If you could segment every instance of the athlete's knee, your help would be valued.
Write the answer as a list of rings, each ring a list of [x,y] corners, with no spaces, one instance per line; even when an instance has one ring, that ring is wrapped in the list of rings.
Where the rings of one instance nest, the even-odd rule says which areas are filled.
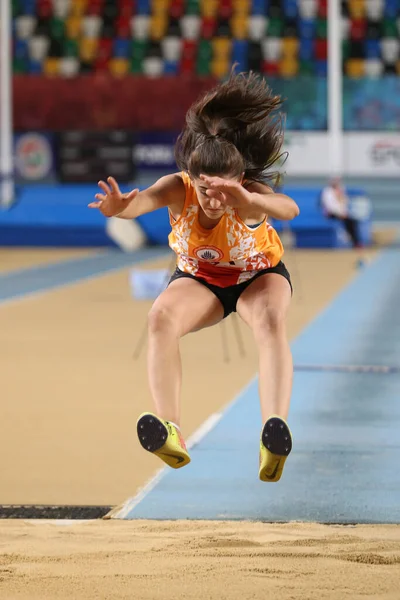
[[[158,334],[167,333],[170,335],[179,335],[179,320],[176,316],[175,312],[168,307],[155,304],[151,309],[148,315],[148,328],[149,334]]]
[[[280,307],[276,306],[270,306],[266,305],[258,313],[254,320],[253,329],[256,339],[262,340],[273,335],[278,335],[285,332],[286,315],[286,311]]]

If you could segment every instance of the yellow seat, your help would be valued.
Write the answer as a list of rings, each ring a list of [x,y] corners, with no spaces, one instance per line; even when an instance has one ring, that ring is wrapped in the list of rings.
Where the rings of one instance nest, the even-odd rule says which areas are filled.
[[[348,3],[349,14],[351,18],[356,19],[360,19],[364,17],[366,13],[366,9],[365,0],[349,0]]]
[[[80,16],[70,16],[66,21],[66,33],[68,38],[71,39],[75,39],[79,37],[81,33],[81,30],[82,20]]]
[[[220,59],[229,60],[231,52],[232,42],[231,38],[225,37],[217,37],[212,40],[213,55],[214,59],[218,60]]]
[[[251,4],[249,0],[233,0],[232,4],[233,10],[233,14],[236,15],[246,15],[250,14]]]
[[[166,15],[158,14],[152,16],[150,24],[150,36],[152,40],[157,41],[162,39],[165,35],[167,30],[168,21]]]
[[[230,61],[225,59],[218,58],[211,61],[211,73],[215,78],[220,79],[226,77],[229,73],[231,66]]]
[[[364,64],[364,60],[360,59],[348,59],[345,64],[345,69],[347,77],[355,78],[359,78],[363,77],[365,73]]]
[[[279,72],[280,76],[287,78],[293,77],[298,74],[299,67],[299,63],[295,58],[291,57],[284,57],[279,63]]]
[[[168,11],[169,7],[169,0],[153,0],[152,3],[152,7],[151,11],[152,15],[166,15]]]
[[[298,53],[299,43],[298,38],[286,37],[282,39],[282,53],[283,57],[297,57]]]
[[[237,15],[237,14],[231,18],[230,22],[231,30],[233,38],[241,40],[247,39],[248,35],[249,27],[249,22],[248,15]]]
[[[124,58],[114,58],[109,61],[109,69],[111,74],[116,77],[123,77],[129,72],[130,64],[129,60]]]
[[[89,63],[93,62],[93,61],[96,56],[97,51],[98,47],[98,39],[94,38],[81,38],[79,46],[80,46],[79,50],[80,58],[85,62]]]
[[[218,0],[201,0],[200,11],[201,9],[201,15],[205,17],[215,17],[217,14],[219,2]]]
[[[88,0],[72,0],[70,10],[70,14],[74,16],[83,16],[86,11]]]
[[[44,59],[43,66],[43,71],[45,75],[50,76],[57,76],[59,75],[60,67],[60,62],[59,58],[51,57]]]

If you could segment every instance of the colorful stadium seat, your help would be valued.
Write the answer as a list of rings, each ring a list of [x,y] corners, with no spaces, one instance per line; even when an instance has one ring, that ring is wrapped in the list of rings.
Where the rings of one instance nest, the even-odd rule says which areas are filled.
[[[119,77],[128,72],[152,76],[196,73],[202,76],[226,77],[233,63],[237,63],[238,69],[261,71],[269,77],[282,77],[286,81],[299,75],[325,78],[327,71],[327,20],[328,0],[12,0],[13,30],[13,68],[16,73],[42,73],[52,76],[69,76],[103,69]],[[398,75],[400,56],[400,0],[347,0],[341,2],[342,12],[341,30],[344,74],[350,78],[377,78],[384,74]]]

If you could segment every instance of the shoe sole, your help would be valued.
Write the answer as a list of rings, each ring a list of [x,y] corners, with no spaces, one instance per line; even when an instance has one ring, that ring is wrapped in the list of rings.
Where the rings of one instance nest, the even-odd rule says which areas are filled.
[[[144,415],[137,421],[137,432],[139,441],[143,448],[148,451],[154,453],[163,447],[167,440],[168,436],[168,431],[165,425],[158,419],[154,416],[150,415]]]
[[[178,469],[190,463],[190,456],[182,449],[171,449],[167,446],[169,433],[167,428],[162,421],[152,414],[145,414],[137,421],[137,431],[139,442],[145,450],[152,453],[157,456],[173,469]]]
[[[264,447],[271,462],[275,463],[273,470],[269,469],[270,474],[266,475],[266,467],[260,470],[259,477],[262,481],[271,482],[276,482],[280,480],[286,460],[292,449],[292,440],[289,428],[283,420],[277,417],[271,417],[265,424],[262,433],[261,440]]]
[[[292,449],[292,440],[289,428],[284,421],[276,417],[272,417],[265,422],[261,438],[264,446],[269,452],[275,455],[287,457],[290,453]]]

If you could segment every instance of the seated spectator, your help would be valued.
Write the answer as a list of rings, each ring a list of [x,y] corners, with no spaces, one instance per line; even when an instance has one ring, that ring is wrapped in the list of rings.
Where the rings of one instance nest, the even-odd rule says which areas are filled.
[[[350,237],[352,242],[353,247],[361,247],[362,245],[360,241],[358,230],[358,221],[350,215],[348,197],[345,191],[340,178],[336,177],[331,179],[328,185],[323,188],[321,195],[321,205],[324,213],[327,218],[341,221]]]

